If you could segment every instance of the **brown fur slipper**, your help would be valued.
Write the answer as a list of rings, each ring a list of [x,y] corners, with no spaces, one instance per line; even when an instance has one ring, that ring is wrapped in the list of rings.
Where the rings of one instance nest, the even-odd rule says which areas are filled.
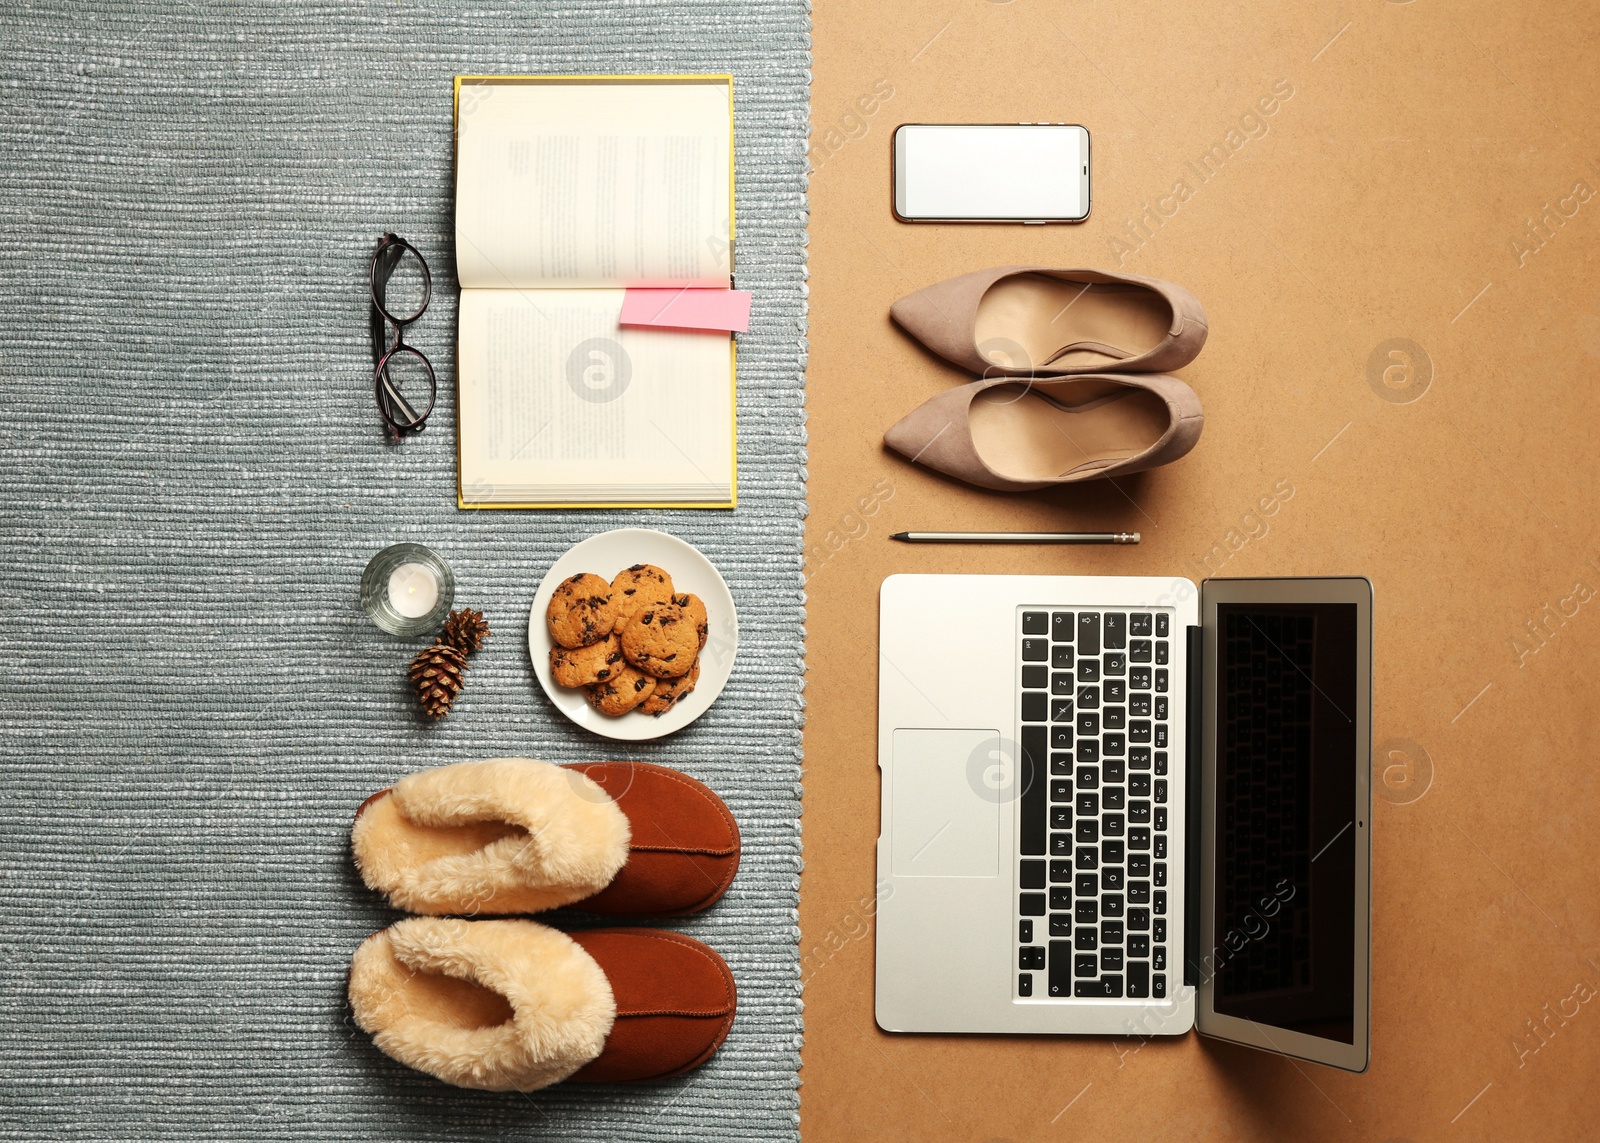
[[[499,1091],[532,1091],[560,1081],[617,1082],[662,1078],[690,1070],[710,1057],[725,1039],[734,1018],[737,992],[725,962],[711,949],[680,934],[634,929],[598,930],[569,936],[531,921],[412,918],[373,935],[358,948],[352,962],[348,993],[356,1020],[382,1051],[401,1062],[457,1086]]]
[[[705,785],[677,771],[648,763],[611,762],[560,767],[524,759],[501,759],[483,763],[465,763],[415,774],[366,801],[357,813],[351,844],[363,879],[399,907],[418,913],[480,915],[534,912],[565,905],[614,916],[673,916],[704,909],[720,898],[734,879],[740,856],[739,828],[723,802]]]

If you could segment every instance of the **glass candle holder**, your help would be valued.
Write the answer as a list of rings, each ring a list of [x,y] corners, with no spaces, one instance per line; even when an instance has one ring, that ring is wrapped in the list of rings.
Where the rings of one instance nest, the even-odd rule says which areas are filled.
[[[454,577],[449,565],[433,550],[423,545],[408,542],[393,545],[377,553],[368,564],[362,576],[360,594],[362,607],[376,626],[393,635],[406,637],[427,634],[438,629],[448,616],[454,599]]]

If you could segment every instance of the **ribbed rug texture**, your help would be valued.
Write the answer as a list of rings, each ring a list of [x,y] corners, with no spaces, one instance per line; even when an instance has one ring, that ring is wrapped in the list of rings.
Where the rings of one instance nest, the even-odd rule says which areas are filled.
[[[810,22],[806,0],[620,4],[608,0],[247,4],[47,0],[0,11],[0,369],[0,590],[0,725],[0,1137],[54,1139],[793,1139],[801,1011],[796,958],[803,616],[805,205]],[[737,110],[737,286],[755,291],[751,331],[738,339],[739,494],[736,512],[460,512],[455,506],[452,76],[571,72],[732,72]],[[739,1018],[721,1054],[688,1077],[641,1086],[560,1086],[527,1097],[452,1089],[383,1057],[350,1019],[344,989],[350,956],[363,937],[397,918],[357,877],[347,849],[351,814],[366,795],[424,766],[503,754],[567,761],[629,757],[680,767],[720,792],[743,829],[744,862],[730,894],[707,914],[669,924],[714,946],[731,964],[740,992]],[[722,570],[738,603],[741,639],[731,685],[700,722],[655,744],[608,743],[568,724],[539,692],[526,648],[529,605],[544,570],[574,542],[614,526],[657,526],[697,544]],[[455,568],[458,604],[483,608],[495,629],[451,718],[425,725],[402,673],[421,641],[384,636],[359,610],[358,579],[372,554],[401,539],[433,545]],[[385,229],[416,243],[434,270],[433,306],[407,333],[439,370],[441,404],[421,437],[387,445],[371,400],[365,264]]]

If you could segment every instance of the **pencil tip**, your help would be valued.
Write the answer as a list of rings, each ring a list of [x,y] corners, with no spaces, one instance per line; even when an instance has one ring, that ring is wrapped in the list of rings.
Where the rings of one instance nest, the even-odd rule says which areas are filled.
[[[907,532],[892,533],[889,538],[893,540],[904,542],[907,540],[909,533]]]

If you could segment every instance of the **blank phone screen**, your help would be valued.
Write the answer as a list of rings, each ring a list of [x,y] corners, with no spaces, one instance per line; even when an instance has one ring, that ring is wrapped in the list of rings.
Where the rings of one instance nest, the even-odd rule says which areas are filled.
[[[914,220],[995,221],[1049,221],[1080,220],[1088,214],[1088,133],[1080,126],[1037,124],[1013,125],[909,125],[900,126],[895,135],[895,209],[902,218]]]

